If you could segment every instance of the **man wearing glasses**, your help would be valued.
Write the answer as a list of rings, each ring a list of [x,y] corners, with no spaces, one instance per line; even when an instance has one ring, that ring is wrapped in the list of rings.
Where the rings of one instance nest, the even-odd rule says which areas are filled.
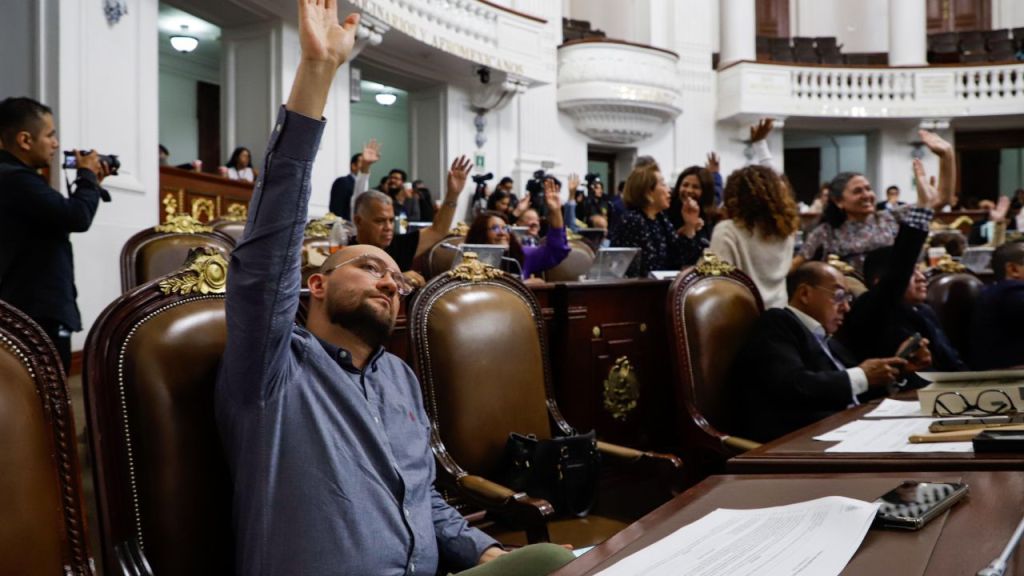
[[[760,441],[768,441],[814,422],[857,403],[858,397],[870,392],[882,392],[897,379],[907,362],[897,357],[868,359],[858,365],[846,349],[830,338],[841,326],[853,298],[847,290],[843,274],[824,262],[806,262],[789,275],[786,286],[791,298],[785,308],[766,310],[757,321],[750,337],[736,358],[733,368],[733,384],[740,414],[736,427],[739,434]]]
[[[435,463],[429,444],[429,427],[417,380],[408,366],[381,347],[394,325],[401,295],[411,290],[391,257],[375,246],[352,246],[335,253],[309,281],[310,305],[306,328],[294,325],[300,290],[300,251],[310,192],[310,175],[325,123],[321,117],[335,72],[350,54],[359,18],[352,14],[339,25],[335,0],[299,0],[299,24],[302,55],[288,103],[279,113],[267,149],[265,168],[255,187],[245,236],[231,255],[226,306],[227,343],[216,388],[216,416],[233,479],[233,506],[237,575],[336,574],[434,575],[441,564],[453,570],[470,569],[473,576],[492,574],[547,574],[571,558],[571,553],[552,544],[524,548],[507,555],[494,539],[471,527],[434,489]]]

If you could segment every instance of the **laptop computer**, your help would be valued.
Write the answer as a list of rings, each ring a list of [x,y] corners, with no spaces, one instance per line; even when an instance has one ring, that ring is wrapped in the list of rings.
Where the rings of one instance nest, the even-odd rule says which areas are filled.
[[[624,277],[631,263],[640,251],[640,248],[616,247],[606,247],[598,251],[592,264],[586,275],[586,279],[620,279]]]
[[[989,247],[968,247],[960,259],[960,263],[976,274],[991,273],[991,258],[995,248]]]

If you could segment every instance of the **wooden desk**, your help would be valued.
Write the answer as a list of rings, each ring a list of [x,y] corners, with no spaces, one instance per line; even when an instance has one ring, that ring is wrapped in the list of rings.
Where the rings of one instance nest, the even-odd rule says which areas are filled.
[[[163,223],[170,216],[180,213],[187,213],[201,222],[209,222],[225,216],[246,217],[253,190],[253,183],[249,182],[231,180],[212,174],[193,172],[168,166],[160,166],[159,222]]]
[[[859,418],[876,407],[876,402],[846,410],[729,460],[726,465],[726,470],[731,473],[862,472],[888,472],[921,470],[938,471],[987,470],[1024,470],[1024,453],[861,453],[826,453],[825,449],[837,443],[816,441],[812,438]]]
[[[872,501],[907,478],[937,481],[964,481],[971,487],[969,496],[944,515],[917,532],[871,530],[842,574],[847,575],[954,576],[973,575],[997,556],[1010,538],[1024,511],[1024,472],[987,472],[939,473],[919,473],[775,476],[712,476],[646,516],[554,574],[558,576],[572,576],[596,573],[622,558],[719,508],[756,508],[790,504],[826,496],[838,495]],[[1024,547],[1018,547],[1009,564],[1007,575],[1024,575]]]

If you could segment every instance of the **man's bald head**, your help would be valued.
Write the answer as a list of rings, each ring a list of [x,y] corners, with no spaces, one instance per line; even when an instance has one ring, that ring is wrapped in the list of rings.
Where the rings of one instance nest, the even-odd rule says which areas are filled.
[[[381,259],[391,268],[398,271],[397,263],[393,259],[387,252],[375,246],[366,244],[360,244],[345,247],[335,252],[328,257],[320,267],[319,273],[324,274],[336,267],[340,263],[367,254],[375,256]]]
[[[788,275],[786,280],[788,296],[792,299],[801,285],[817,286],[827,282],[834,277],[838,276],[840,280],[844,280],[841,273],[834,267],[826,263],[818,261],[809,261],[802,264]]]

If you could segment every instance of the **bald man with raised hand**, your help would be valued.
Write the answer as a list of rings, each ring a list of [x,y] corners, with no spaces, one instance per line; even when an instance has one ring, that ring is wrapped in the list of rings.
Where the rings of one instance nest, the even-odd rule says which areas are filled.
[[[288,103],[279,113],[267,150],[265,166],[255,188],[245,235],[231,255],[226,306],[227,343],[216,388],[216,418],[233,478],[233,512],[237,574],[248,576],[281,575],[434,575],[441,565],[475,575],[547,574],[571,559],[571,553],[554,545],[536,545],[507,554],[494,539],[472,527],[434,489],[435,463],[429,444],[429,425],[416,378],[408,365],[382,348],[395,323],[400,297],[411,290],[392,257],[375,246],[352,246],[335,253],[309,281],[310,309],[306,328],[294,324],[300,289],[300,251],[310,192],[310,177],[324,124],[321,116],[334,75],[351,51],[359,16],[351,15],[339,25],[335,0],[299,0],[301,59]]]

